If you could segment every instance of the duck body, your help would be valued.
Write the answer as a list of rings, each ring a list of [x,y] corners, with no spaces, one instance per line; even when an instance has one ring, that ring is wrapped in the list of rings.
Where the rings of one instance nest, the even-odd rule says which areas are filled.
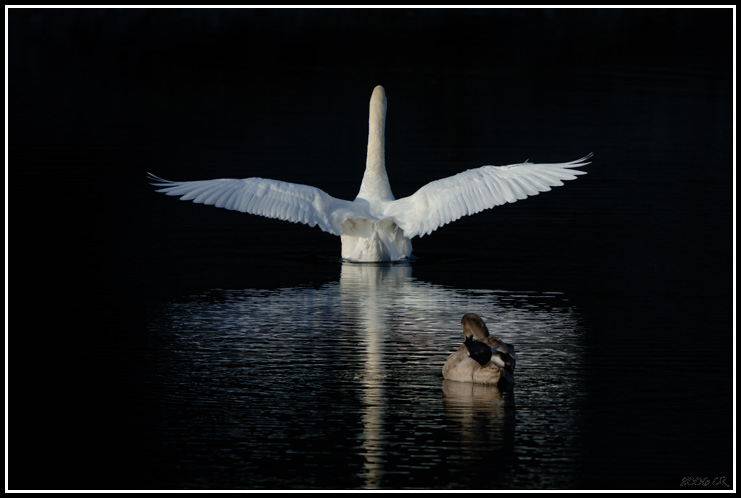
[[[384,89],[379,85],[373,91],[370,103],[368,148],[365,172],[356,198],[352,201],[337,199],[316,187],[262,178],[229,179],[177,182],[162,179],[150,173],[150,179],[160,192],[194,202],[312,226],[341,238],[343,259],[355,262],[401,261],[411,257],[412,248],[411,238],[424,236],[452,221],[506,203],[510,203],[543,192],[586,173],[573,168],[586,165],[591,154],[579,160],[566,163],[535,164],[527,162],[508,166],[482,166],[427,184],[410,196],[396,200],[392,192],[385,166],[385,125],[387,101]]]
[[[467,313],[462,320],[465,340],[458,350],[450,355],[442,369],[443,377],[447,380],[495,385],[504,390],[510,389],[514,384],[514,372],[517,359],[514,347],[489,334],[488,329],[481,318],[473,313]]]
[[[471,382],[481,384],[488,384],[506,387],[514,384],[514,379],[511,373],[508,373],[493,362],[489,361],[486,365],[482,365],[470,356],[465,348],[450,355],[443,367],[442,371],[443,377],[447,380],[462,382]]]

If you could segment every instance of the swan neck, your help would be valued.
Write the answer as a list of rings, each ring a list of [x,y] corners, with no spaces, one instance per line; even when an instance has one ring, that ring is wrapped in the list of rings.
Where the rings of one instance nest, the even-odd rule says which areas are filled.
[[[358,197],[367,199],[372,198],[382,200],[393,200],[385,165],[385,124],[387,103],[385,93],[382,87],[378,86],[374,91],[370,103],[368,144],[366,166],[365,172]]]

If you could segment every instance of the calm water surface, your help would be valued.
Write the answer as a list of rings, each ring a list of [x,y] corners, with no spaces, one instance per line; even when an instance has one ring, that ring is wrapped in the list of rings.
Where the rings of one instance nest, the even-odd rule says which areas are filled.
[[[139,406],[153,424],[140,429],[154,447],[147,466],[163,487],[223,486],[258,488],[418,488],[569,487],[580,473],[584,452],[579,416],[583,347],[579,312],[564,294],[483,289],[462,290],[416,280],[409,264],[376,265],[342,263],[339,279],[316,288],[300,286],[273,290],[215,290],[157,306],[149,327],[151,344],[146,359],[152,372]],[[503,393],[492,387],[443,380],[440,367],[461,342],[460,316],[469,310],[482,314],[492,331],[515,344],[520,356],[515,392]]]

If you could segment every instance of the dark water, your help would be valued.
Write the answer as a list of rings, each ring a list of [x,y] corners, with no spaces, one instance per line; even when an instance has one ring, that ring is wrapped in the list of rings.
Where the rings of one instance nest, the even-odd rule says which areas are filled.
[[[14,200],[13,329],[8,327],[9,489],[733,489],[734,478],[732,215],[733,183],[731,10],[619,10],[311,11],[11,10],[9,21],[9,162]],[[589,174],[548,193],[470,217],[414,241],[415,262],[396,265],[351,265],[339,261],[339,239],[306,227],[185,203],[154,193],[144,178],[147,171],[172,179],[261,176],[314,185],[337,197],[354,198],[364,168],[369,92],[380,82],[388,94],[387,165],[395,196],[409,195],[426,182],[479,165],[571,160],[595,152]],[[521,354],[513,393],[443,381],[440,367],[460,342],[460,316],[474,310]]]
[[[400,487],[567,487],[574,482],[573,469],[581,465],[584,449],[577,407],[581,402],[584,347],[578,312],[561,293],[512,292],[492,290],[461,290],[415,280],[411,265],[344,265],[337,280],[317,288],[301,286],[271,290],[217,290],[158,307],[149,326],[150,342],[145,359],[148,373],[140,404],[161,410],[156,433],[144,427],[154,449],[148,471],[168,478],[164,486],[207,486],[209,482],[229,482],[238,487],[326,487],[377,488]],[[506,395],[491,387],[443,381],[440,367],[462,339],[449,309],[484,310],[492,316],[492,328],[517,338],[523,360],[533,365],[519,376],[517,393]],[[550,467],[546,472],[533,467],[533,459]],[[203,474],[202,460],[213,462]]]

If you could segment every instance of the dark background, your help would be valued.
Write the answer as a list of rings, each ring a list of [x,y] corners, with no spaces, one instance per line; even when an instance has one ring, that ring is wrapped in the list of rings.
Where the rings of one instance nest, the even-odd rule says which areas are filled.
[[[591,311],[590,363],[589,433],[596,435],[585,488],[676,488],[681,476],[732,475],[732,174],[732,9],[9,9],[9,179],[14,200],[13,328],[9,330],[9,485],[16,489],[149,487],[157,483],[137,481],[130,451],[127,404],[136,390],[135,361],[144,345],[148,303],[210,288],[270,288],[334,280],[340,241],[317,230],[179,202],[151,192],[145,172],[176,180],[260,176],[315,185],[340,198],[355,197],[365,158],[368,101],[374,85],[383,84],[388,94],[387,165],[396,197],[408,195],[426,182],[483,164],[568,161],[595,152],[589,174],[557,191],[463,220],[415,242],[415,278],[465,288],[486,279],[497,288],[566,291]],[[641,431],[642,417],[668,420],[664,434]],[[601,465],[624,455],[619,474]],[[659,476],[650,465],[660,461],[674,473]]]

